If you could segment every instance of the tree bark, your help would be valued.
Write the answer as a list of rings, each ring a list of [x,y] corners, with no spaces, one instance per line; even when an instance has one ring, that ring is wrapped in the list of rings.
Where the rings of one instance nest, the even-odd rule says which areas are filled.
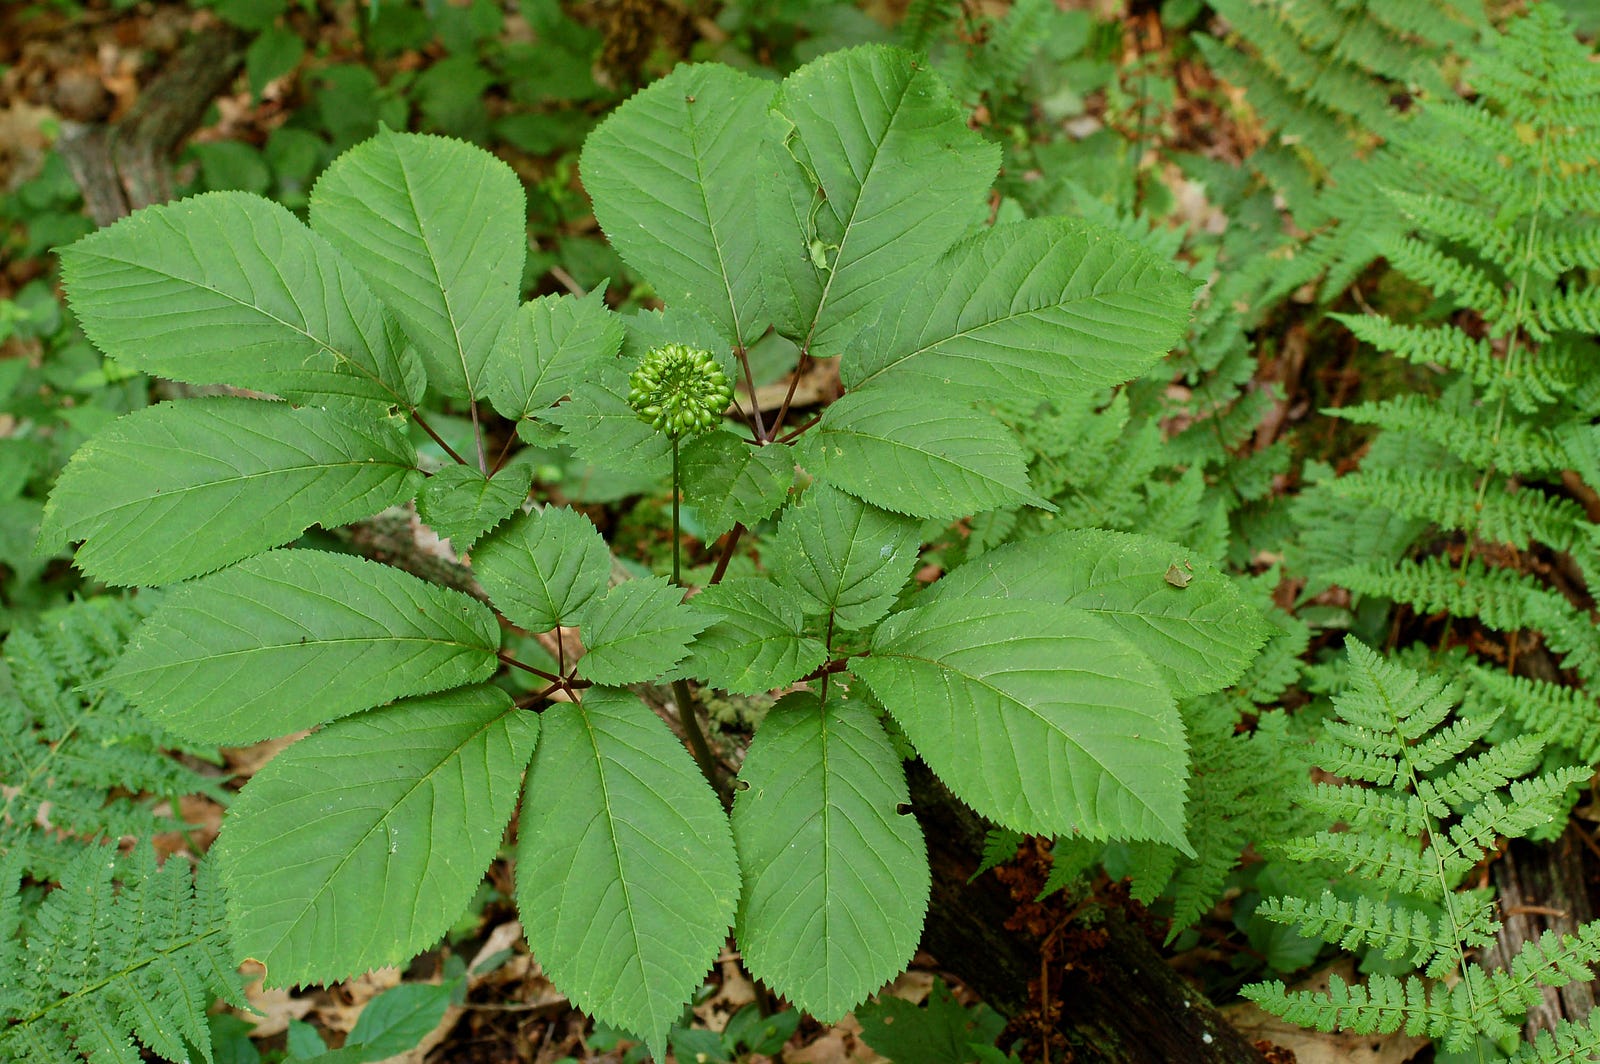
[[[57,146],[83,193],[85,204],[97,225],[106,226],[137,209],[173,198],[171,156],[202,119],[207,109],[232,80],[243,62],[248,35],[231,26],[218,26],[200,33],[173,57],[161,74],[141,91],[136,103],[122,119],[110,125],[65,122]]]

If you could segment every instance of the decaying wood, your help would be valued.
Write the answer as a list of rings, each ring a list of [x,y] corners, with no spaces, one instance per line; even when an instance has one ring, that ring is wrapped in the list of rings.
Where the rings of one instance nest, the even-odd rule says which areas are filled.
[[[1495,948],[1484,956],[1483,963],[1490,970],[1506,967],[1526,943],[1536,940],[1547,930],[1569,935],[1594,918],[1582,867],[1583,846],[1572,826],[1554,843],[1536,845],[1523,841],[1513,842],[1491,868],[1502,924]],[[1540,1031],[1551,1031],[1560,1019],[1581,1024],[1595,1006],[1594,983],[1574,981],[1558,988],[1542,987],[1542,1001],[1528,1012],[1524,1029],[1530,1041]]]
[[[220,25],[200,33],[178,52],[158,77],[142,89],[137,101],[125,116],[111,125],[64,122],[57,146],[83,193],[88,211],[99,226],[107,225],[139,208],[171,200],[173,193],[171,158],[186,137],[197,127],[211,103],[232,81],[243,61],[249,36],[236,28]]]
[[[1060,1008],[1057,1029],[1064,1035],[1076,1064],[1173,1064],[1264,1064],[1264,1056],[1214,1008],[1199,991],[1168,965],[1146,935],[1119,910],[1111,908],[1102,926],[1108,937],[1092,958],[1049,973],[1049,998]],[[927,838],[934,882],[922,947],[971,987],[987,1004],[1012,1017],[1032,1007],[1029,984],[1041,978],[1040,943],[1004,929],[1016,905],[1009,892],[992,873],[967,882],[979,862],[985,824],[917,763],[910,766],[913,804]]]

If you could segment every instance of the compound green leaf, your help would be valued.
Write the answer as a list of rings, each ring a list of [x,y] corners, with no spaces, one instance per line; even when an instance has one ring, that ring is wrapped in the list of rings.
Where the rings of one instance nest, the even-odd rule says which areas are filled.
[[[527,496],[532,483],[533,467],[525,464],[511,464],[491,477],[485,477],[477,468],[461,465],[448,465],[437,470],[423,485],[417,497],[418,514],[437,534],[452,541],[452,547],[459,552],[469,550],[478,537],[517,511]]]
[[[770,547],[777,581],[806,597],[808,613],[832,615],[834,626],[845,631],[863,628],[885,616],[918,559],[921,523],[877,508],[822,483],[809,488],[801,504],[786,511]]]
[[[681,445],[681,470],[684,500],[695,507],[705,536],[713,538],[730,530],[736,523],[753,524],[771,514],[784,500],[794,479],[794,454],[787,446],[754,447],[728,431],[715,431],[694,437]]]
[[[840,367],[845,385],[854,389],[887,373],[899,388],[954,387],[995,394],[1074,394],[1131,380],[1159,360],[1185,334],[1195,283],[1167,261],[1114,232],[1071,218],[1034,219],[988,229],[953,248],[902,298],[894,300],[860,349],[849,352]]]
[[[495,410],[516,421],[553,405],[595,374],[621,348],[624,332],[622,321],[604,302],[604,288],[599,288],[580,298],[568,295],[549,295],[524,303],[513,321],[502,330],[483,372],[483,386]]]
[[[610,573],[610,554],[605,542],[585,515],[567,508],[552,506],[520,516],[502,526],[480,543],[472,556],[474,572],[497,606],[512,621],[532,632],[544,632],[556,627],[575,624],[581,608],[605,591]]]
[[[1017,439],[994,418],[954,399],[871,390],[847,394],[829,407],[818,425],[807,435],[799,458],[819,478],[877,507],[917,517],[955,519],[1002,506],[1026,503],[1050,507],[1032,492],[1027,475],[1026,460]]]
[[[408,407],[421,400],[424,384],[421,368],[358,271],[326,242],[281,206],[248,193],[218,192],[144,209],[61,250],[63,278],[71,306],[91,341],[123,366],[194,384],[230,384],[306,402],[355,401],[372,408]]]
[[[1074,607],[1103,619],[1158,666],[1174,696],[1182,698],[1220,689],[1240,678],[1271,631],[1229,578],[1204,561],[1191,561],[1186,549],[1152,537],[1106,530],[1082,529],[1051,534],[996,549],[956,569],[931,587],[923,603],[940,599],[981,597],[1049,602]]]
[[[811,693],[796,693],[783,698],[763,720],[739,774],[746,786],[736,796],[730,821],[745,883],[737,920],[737,939],[750,973],[824,1023],[834,1022],[905,969],[920,939],[932,879],[917,819],[898,810],[910,800],[900,759],[874,715],[859,704],[833,695],[824,708]]]
[[[195,576],[295,539],[313,523],[329,527],[366,517],[411,498],[422,478],[412,446],[384,422],[361,423],[324,409],[232,397],[215,397],[164,403],[126,415],[82,445],[63,472],[47,504],[39,541],[48,545],[83,539],[76,560],[83,572],[112,584],[158,584]]]
[[[310,194],[310,225],[353,262],[380,298],[395,312],[414,341],[433,388],[463,401],[484,395],[482,373],[500,329],[515,315],[527,244],[525,199],[521,181],[509,166],[481,148],[444,137],[397,132],[384,128],[374,137],[338,156],[323,173]]]
[[[683,670],[717,688],[737,694],[759,694],[790,684],[822,665],[826,658],[826,648],[819,640],[804,635],[803,599],[797,593],[763,578],[734,578],[706,588],[691,601],[710,623],[695,641],[692,655]]]
[[[577,458],[605,469],[625,471],[642,476],[666,477],[670,472],[670,441],[641,418],[627,402],[627,373],[608,363],[604,372],[576,386],[570,399],[544,415],[543,419],[562,428],[562,442],[571,447]]]
[[[1187,760],[1182,721],[1156,667],[1109,626],[1083,611],[1040,602],[952,597],[891,616],[874,633],[869,657],[852,660],[852,668],[893,715],[925,761],[963,801],[998,824],[1028,833],[1162,841],[1189,851],[1183,835]]]
[[[282,550],[250,558],[226,570],[176,588],[138,628],[107,680],[152,718],[175,733],[197,742],[237,745],[288,734],[401,697],[431,692],[485,679],[494,671],[500,635],[492,611],[465,594],[436,586],[394,568],[355,557],[308,550]]]
[[[616,686],[655,679],[682,659],[695,635],[703,628],[707,620],[693,607],[682,602],[683,590],[671,584],[664,576],[625,581],[611,588],[603,598],[593,600],[579,612],[580,631],[586,651],[578,666],[581,674],[595,683]]]
[[[404,962],[439,939],[465,910],[499,846],[539,731],[539,716],[517,710],[505,691],[480,686],[416,698],[334,722],[279,754],[245,786],[229,811],[216,846],[226,891],[230,930],[239,953],[262,961],[271,986],[329,982],[376,967]]]
[[[543,714],[543,737],[529,771],[517,846],[516,899],[529,945],[549,978],[580,1008],[599,1020],[643,1034],[661,1061],[666,1034],[722,949],[740,892],[739,871],[726,815],[692,759],[659,719],[628,691],[590,687],[580,703],[554,704]]]
[[[580,163],[583,185],[593,200],[595,215],[613,246],[670,304],[685,300],[704,311],[726,337],[742,343],[755,341],[765,329],[756,227],[750,223],[751,206],[761,192],[767,108],[775,90],[772,84],[721,65],[683,65],[630,98],[588,136]]]
[[[781,205],[763,212],[773,306],[783,330],[817,357],[840,355],[882,308],[966,232],[966,222],[981,205],[999,166],[999,149],[968,127],[965,112],[926,62],[901,49],[867,46],[827,54],[788,76],[773,105],[780,124]]]

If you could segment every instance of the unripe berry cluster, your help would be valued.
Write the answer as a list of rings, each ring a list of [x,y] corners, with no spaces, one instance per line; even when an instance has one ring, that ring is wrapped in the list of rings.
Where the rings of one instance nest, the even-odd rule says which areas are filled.
[[[649,350],[630,378],[629,404],[645,421],[674,439],[693,433],[708,431],[717,425],[734,394],[726,376],[709,352],[674,343]]]

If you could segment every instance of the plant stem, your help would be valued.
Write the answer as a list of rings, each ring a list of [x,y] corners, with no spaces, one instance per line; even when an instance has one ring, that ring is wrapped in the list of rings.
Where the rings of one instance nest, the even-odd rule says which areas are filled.
[[[560,684],[565,682],[562,677],[555,675],[522,662],[508,654],[502,652],[496,655],[502,663],[538,676],[553,683]]]
[[[680,546],[681,536],[680,532],[679,463],[679,439],[673,435],[671,445],[672,471],[672,581],[675,585],[682,586],[680,575]]]
[[[767,442],[771,437],[765,426],[758,399],[752,373],[745,348],[742,344],[736,347],[735,352],[743,371],[747,388],[749,392],[754,423],[755,435],[758,441]]]
[[[775,417],[772,429],[772,436],[776,436],[781,429],[797,389],[798,382],[802,374],[807,367],[809,356],[807,351],[802,350],[795,367],[791,374],[789,385],[781,405]]]
[[[736,523],[728,534],[724,544],[723,550],[709,581],[711,585],[719,583],[723,578],[745,528],[742,523]]]
[[[468,464],[449,444],[444,441],[425,419],[419,409],[413,408],[410,413],[417,425],[451,458],[459,464],[464,465]]]
[[[698,721],[695,704],[685,680],[677,679],[672,682],[672,689],[684,731],[699,767],[726,809],[731,807],[731,794],[722,783],[715,759]],[[672,436],[672,541],[673,551],[672,582],[681,588],[680,561],[681,528],[680,519],[679,439]]]
[[[787,444],[802,434],[821,420],[821,414],[814,416],[799,426],[792,430],[776,441],[779,444]]]
[[[475,401],[469,401],[469,406],[476,450],[476,455],[480,472],[486,477],[490,474],[485,455],[484,442],[478,412]]]
[[[514,429],[509,435],[496,460],[489,474],[490,477],[496,474],[504,465],[510,450],[517,437]]]
[[[717,794],[725,810],[731,808],[732,794],[722,782],[717,763],[698,720],[694,702],[685,679],[672,680],[672,688],[680,719],[695,759],[705,777]]]

